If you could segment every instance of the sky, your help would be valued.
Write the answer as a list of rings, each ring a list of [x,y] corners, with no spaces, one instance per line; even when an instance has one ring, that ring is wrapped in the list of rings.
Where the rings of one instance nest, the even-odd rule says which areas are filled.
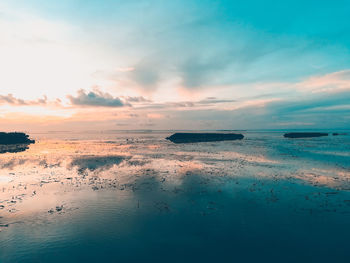
[[[152,129],[350,129],[350,2],[337,0],[328,1],[216,0],[175,0],[169,1],[145,0],[1,0],[0,5],[0,126],[3,131],[103,130]]]

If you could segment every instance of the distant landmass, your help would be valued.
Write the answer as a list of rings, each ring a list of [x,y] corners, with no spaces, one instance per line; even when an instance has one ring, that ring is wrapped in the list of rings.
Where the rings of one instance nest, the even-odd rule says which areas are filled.
[[[287,138],[304,138],[317,137],[328,136],[328,133],[324,133],[310,132],[290,132],[292,133],[288,133],[284,134],[284,137]]]
[[[35,140],[29,139],[29,135],[26,134],[21,132],[10,132],[8,133],[4,132],[0,132],[0,145],[22,144],[28,144],[35,143]]]
[[[336,136],[343,135],[347,135],[347,133],[334,133],[331,135]]]
[[[241,134],[229,133],[176,133],[166,138],[168,140],[174,143],[188,143],[207,142],[221,141],[236,140],[240,140],[244,138],[245,137]]]

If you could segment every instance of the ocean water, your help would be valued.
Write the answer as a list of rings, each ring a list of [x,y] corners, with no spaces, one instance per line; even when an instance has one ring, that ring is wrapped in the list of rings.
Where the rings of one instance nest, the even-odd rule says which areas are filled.
[[[244,131],[245,138],[240,141],[233,141],[187,144],[174,144],[164,139],[172,133],[168,131],[115,131],[95,133],[52,132],[32,135],[37,140],[35,144],[17,149],[0,149],[0,263],[27,262],[295,262],[350,262],[349,242],[350,232],[350,135],[302,139],[285,139],[282,131]]]

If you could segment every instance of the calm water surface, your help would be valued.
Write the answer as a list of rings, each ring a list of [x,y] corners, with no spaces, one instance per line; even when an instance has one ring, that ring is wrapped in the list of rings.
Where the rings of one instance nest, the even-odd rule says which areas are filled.
[[[0,263],[25,262],[349,262],[350,212],[350,135],[303,139],[284,139],[281,132],[244,132],[245,139],[241,141],[219,142],[191,144],[174,144],[165,140],[170,132],[105,132],[101,133],[60,133],[32,134],[39,140],[27,149],[22,147],[19,152],[10,152],[6,149],[0,149],[0,235]]]

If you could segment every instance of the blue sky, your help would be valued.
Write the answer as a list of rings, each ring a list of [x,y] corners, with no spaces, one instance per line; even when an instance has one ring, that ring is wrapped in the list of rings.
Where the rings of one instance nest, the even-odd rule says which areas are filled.
[[[129,1],[73,1],[11,0],[0,3],[0,42],[4,59],[0,63],[0,69],[6,77],[0,81],[0,106],[3,112],[1,120],[10,129],[27,127],[54,128],[72,127],[84,129],[94,123],[98,129],[141,129],[146,127],[155,129],[252,128],[350,128],[350,23],[348,17],[350,10],[350,1]],[[98,110],[104,118],[95,119],[90,113]]]

